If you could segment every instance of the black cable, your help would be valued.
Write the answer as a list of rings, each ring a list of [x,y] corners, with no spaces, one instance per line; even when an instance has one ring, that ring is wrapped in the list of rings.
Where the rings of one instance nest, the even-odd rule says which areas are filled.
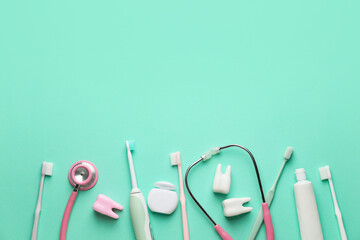
[[[208,218],[213,224],[214,225],[216,225],[215,221],[210,217],[210,216],[200,204],[193,195],[188,185],[188,180],[187,180],[189,172],[193,166],[194,167],[197,164],[203,160],[203,158],[201,158],[189,166],[185,174],[185,185],[188,192],[191,197],[197,205],[201,210]]]
[[[256,173],[260,190],[263,203],[265,203],[266,202],[265,197],[264,195],[261,181],[260,176],[256,162],[254,157],[252,153],[246,148],[240,145],[234,144],[233,145],[229,145],[222,147],[220,147],[220,150],[225,149],[231,147],[238,147],[244,150],[248,153],[252,160]]]
[[[215,226],[216,224],[216,223],[210,216],[206,211],[196,199],[192,193],[188,185],[188,175],[190,171],[192,168],[203,160],[202,156],[201,158],[189,166],[185,174],[185,185],[188,192],[191,197],[200,209]],[[246,148],[240,145],[234,144],[230,145],[227,145],[219,148],[221,149],[219,150],[225,149],[231,147],[238,147],[246,151],[249,155],[252,160],[255,170],[257,177],[260,190],[263,203],[265,203],[265,197],[264,195],[262,186],[260,176],[256,162],[254,157],[252,153]]]

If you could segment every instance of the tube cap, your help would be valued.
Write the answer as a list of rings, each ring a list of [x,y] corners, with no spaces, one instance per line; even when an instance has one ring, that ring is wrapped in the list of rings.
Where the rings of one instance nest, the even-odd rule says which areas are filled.
[[[304,168],[299,168],[301,169],[296,169],[295,173],[296,175],[297,181],[307,180],[306,179],[306,172]]]

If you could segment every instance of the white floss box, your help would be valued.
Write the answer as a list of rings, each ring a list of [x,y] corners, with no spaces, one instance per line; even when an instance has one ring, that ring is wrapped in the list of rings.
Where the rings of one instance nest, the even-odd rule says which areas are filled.
[[[174,185],[168,182],[160,181],[161,182],[157,182],[153,185],[158,188],[154,188],[149,192],[147,200],[148,206],[152,212],[162,213],[163,214],[172,214],[175,210],[177,208],[178,202],[178,196],[176,192],[174,191],[176,188]]]

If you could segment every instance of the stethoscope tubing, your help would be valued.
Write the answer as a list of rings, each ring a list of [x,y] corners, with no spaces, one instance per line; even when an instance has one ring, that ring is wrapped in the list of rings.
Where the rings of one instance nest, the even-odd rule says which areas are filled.
[[[78,185],[77,185],[72,192],[69,198],[63,217],[61,225],[60,236],[60,240],[66,240],[67,229],[70,216],[72,209],[78,193]]]
[[[235,144],[230,144],[232,145],[227,145],[219,148],[219,150],[227,149],[228,148],[233,147],[237,147],[242,149],[246,151],[249,155],[253,163],[254,167],[257,177],[259,187],[262,199],[262,205],[263,209],[266,213],[267,217],[265,222],[266,222],[267,239],[274,239],[274,234],[271,217],[265,198],[262,185],[259,171],[257,166],[256,161],[252,153],[248,149],[243,146]],[[193,194],[190,189],[188,182],[188,176],[191,169],[205,159],[203,155],[202,157],[189,166],[185,174],[185,185],[188,192],[190,196],[194,201],[195,203],[211,222],[214,225],[215,229],[223,239],[227,239],[231,240],[232,239],[214,220],[207,212],[198,201]]]
[[[216,223],[213,219],[202,206],[195,197],[190,189],[188,182],[188,176],[191,169],[203,160],[203,157],[202,157],[189,166],[185,174],[185,185],[188,192],[190,196],[194,201],[196,204],[200,209],[212,223],[215,227]],[[231,145],[227,145],[222,147],[220,147],[220,150],[226,149],[232,147],[238,147],[246,151],[249,155],[252,160],[256,173],[260,190],[261,195],[263,203],[266,203],[264,195],[260,176],[256,162],[256,161],[252,153],[248,149],[243,146],[234,144]]]
[[[97,169],[94,164],[90,162],[85,160],[81,160],[72,165],[69,172],[68,177],[70,183],[74,188],[70,196],[65,209],[61,225],[60,234],[60,240],[66,240],[67,231],[70,215],[74,204],[77,197],[78,191],[91,189],[96,183],[98,179],[98,173]],[[87,172],[87,177],[84,181],[80,181],[76,178],[75,173],[78,168],[84,168]]]
[[[233,145],[229,145],[222,147],[220,147],[220,151],[221,150],[232,147],[237,147],[242,149],[246,151],[249,155],[252,160],[257,177],[259,187],[261,195],[261,196],[263,203],[266,203],[265,196],[264,194],[262,185],[259,171],[257,165],[256,161],[252,153],[248,149],[243,146],[235,144],[231,144]]]
[[[188,175],[190,171],[192,168],[203,160],[203,158],[201,158],[199,159],[189,166],[185,174],[185,185],[188,192],[190,196],[196,204],[200,209],[207,217],[212,223],[214,225],[216,225],[216,223],[197,200],[194,196],[189,187],[188,182]]]

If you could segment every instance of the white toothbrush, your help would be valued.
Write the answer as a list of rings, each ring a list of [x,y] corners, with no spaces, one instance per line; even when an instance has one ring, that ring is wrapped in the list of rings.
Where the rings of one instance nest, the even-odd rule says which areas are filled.
[[[130,172],[132,185],[132,189],[130,195],[130,199],[129,203],[130,213],[135,234],[137,240],[153,240],[150,227],[150,222],[148,210],[146,202],[144,197],[137,185],[136,177],[134,167],[131,151],[134,150],[134,141],[126,141],[127,152]]]
[[[293,151],[293,147],[287,147],[287,148],[284,154],[284,157],[282,165],[275,180],[275,181],[266,196],[265,199],[269,206],[270,207],[272,201],[274,196],[277,184],[284,168],[286,163],[289,161],[292,155]],[[263,211],[260,209],[256,219],[249,235],[248,240],[254,240],[256,237],[261,226],[263,222]]]
[[[37,235],[39,219],[41,209],[41,205],[42,197],[43,187],[45,176],[46,175],[51,176],[53,171],[53,163],[49,163],[44,161],[42,165],[42,171],[40,185],[39,191],[37,204],[35,210],[35,216],[32,233],[31,240],[35,240],[37,239]]]
[[[347,237],[344,226],[340,209],[338,205],[337,201],[333,184],[331,174],[329,165],[324,167],[320,168],[319,169],[321,180],[328,180],[329,182],[330,187],[332,195],[334,205],[335,209],[335,214],[337,218],[340,231],[341,237],[342,240],[347,240]]]

